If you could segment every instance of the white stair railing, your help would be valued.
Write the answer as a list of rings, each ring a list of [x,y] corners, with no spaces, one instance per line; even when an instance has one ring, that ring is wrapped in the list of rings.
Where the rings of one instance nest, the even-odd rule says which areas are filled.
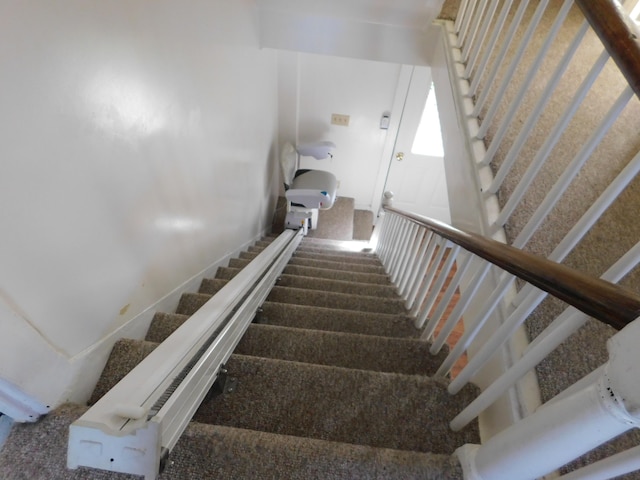
[[[598,280],[547,259],[535,256],[479,235],[461,231],[432,219],[386,207],[378,227],[380,233],[376,251],[388,253],[382,261],[387,271],[395,271],[398,264],[404,263],[404,253],[417,247],[393,232],[409,232],[422,240],[421,251],[438,250],[438,254],[427,259],[428,268],[414,280],[426,294],[415,310],[417,327],[423,326],[418,320],[426,317],[429,312],[435,312],[424,331],[423,339],[431,339],[442,312],[451,300],[449,292],[460,287],[460,280],[474,259],[480,264],[475,273],[481,279],[491,264],[504,269],[502,292],[516,275],[533,286],[531,293],[469,361],[475,368],[468,374],[468,366],[452,380],[449,391],[454,394],[469,381],[490,355],[495,353],[519,325],[512,319],[527,318],[539,296],[548,293],[562,299],[571,305],[508,371],[487,387],[476,399],[451,421],[452,430],[464,428],[581,326],[590,315],[622,330],[608,341],[610,359],[607,364],[534,412],[480,445],[468,445],[457,450],[467,479],[504,480],[533,479],[551,472],[629,429],[640,426],[640,375],[634,368],[640,361],[640,351],[635,347],[640,340],[640,296],[611,283],[618,281],[640,262],[640,242],[635,246]],[[457,322],[460,314],[452,312],[453,323],[446,323],[430,351],[436,353]],[[618,469],[630,466],[625,455],[596,468]],[[458,358],[458,354],[446,358],[436,375],[446,375]],[[446,278],[450,283],[439,303],[434,301]],[[500,294],[486,299],[488,304],[497,304]],[[471,340],[463,337],[452,353],[462,344],[466,346]],[[445,250],[449,252],[448,260],[443,260]]]
[[[471,168],[476,173],[470,188],[477,188],[476,197],[484,201],[476,229],[519,249],[533,248],[532,239],[553,213],[567,211],[565,193],[577,185],[586,162],[607,162],[607,141],[626,145],[617,153],[619,166],[606,173],[611,182],[598,188],[572,222],[564,221],[554,243],[547,241],[548,260],[562,263],[574,250],[586,244],[587,235],[600,227],[604,215],[626,201],[640,170],[637,138],[622,138],[621,118],[630,108],[637,109],[640,92],[640,33],[616,0],[517,1],[463,0],[455,22],[441,22],[449,78]],[[432,341],[431,353],[435,354],[450,340],[457,325],[464,323],[464,331],[435,375],[447,375],[464,356],[468,363],[450,383],[449,392],[454,394],[470,381],[482,386],[482,394],[450,422],[453,429],[460,429],[492,407],[508,398],[514,413],[501,434],[493,430],[482,446],[469,446],[459,452],[468,479],[528,479],[545,475],[622,432],[636,426],[640,377],[627,370],[637,360],[631,347],[640,340],[640,327],[636,326],[640,310],[624,311],[625,299],[607,304],[611,315],[605,321],[624,329],[609,340],[610,360],[537,410],[523,392],[531,392],[530,384],[519,383],[563,342],[572,342],[572,336],[594,313],[574,304],[564,311],[526,348],[511,339],[522,334],[522,325],[549,293],[536,284],[515,282],[524,272],[507,268],[505,272],[468,254],[465,243],[457,253],[437,221],[417,230],[410,222],[422,223],[420,218],[387,208],[382,216],[379,251],[385,268],[403,281],[400,293],[407,296],[407,307],[423,329],[422,338]],[[640,245],[621,247],[614,231],[609,242],[618,259],[600,278],[610,283],[638,275]],[[569,474],[565,478],[606,478],[638,468],[630,450]],[[506,364],[487,381],[486,369],[494,369],[495,353],[500,352]],[[576,125],[583,121],[581,141],[569,149]],[[440,303],[434,301],[445,278],[452,279]],[[455,290],[461,293],[448,318],[443,318]],[[594,115],[590,102],[599,98],[599,110]],[[442,262],[445,249],[451,251],[451,262]],[[567,82],[576,84],[568,95]],[[387,227],[393,227],[392,234],[383,234]],[[412,271],[403,276],[404,265]],[[403,265],[393,263],[402,257]]]

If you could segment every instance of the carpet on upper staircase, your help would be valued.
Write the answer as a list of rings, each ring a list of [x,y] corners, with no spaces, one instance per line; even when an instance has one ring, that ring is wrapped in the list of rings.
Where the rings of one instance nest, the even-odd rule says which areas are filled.
[[[373,254],[341,251],[333,241],[305,238],[225,367],[238,382],[233,392],[208,394],[173,451],[161,479],[461,479],[461,469],[452,452],[464,443],[479,443],[477,423],[455,434],[448,428],[448,421],[478,393],[471,385],[452,398],[446,391],[448,380],[431,376],[447,352],[432,356],[385,274],[377,258]],[[35,424],[16,425],[0,457],[0,476],[3,480],[30,479],[130,479],[127,475],[88,469],[66,470],[67,428],[89,407],[78,405],[63,405]],[[175,313],[156,313],[144,340],[122,339],[116,343],[89,403],[93,404],[256,256],[275,237],[267,237],[227,266],[219,269],[215,278],[203,280],[199,292],[184,294]]]

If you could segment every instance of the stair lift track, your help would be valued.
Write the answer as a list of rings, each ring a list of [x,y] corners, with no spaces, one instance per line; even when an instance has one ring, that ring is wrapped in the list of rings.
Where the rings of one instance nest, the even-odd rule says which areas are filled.
[[[67,464],[73,469],[83,466],[144,476],[146,480],[154,479],[162,469],[169,455],[200,404],[222,371],[223,367],[253,319],[257,309],[264,301],[302,239],[302,231],[285,230],[280,236],[145,359],[70,427]]]

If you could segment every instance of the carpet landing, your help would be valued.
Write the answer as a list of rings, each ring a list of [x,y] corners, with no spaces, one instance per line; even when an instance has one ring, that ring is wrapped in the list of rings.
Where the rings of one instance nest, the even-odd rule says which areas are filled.
[[[452,452],[464,443],[479,443],[477,424],[454,434],[447,424],[478,392],[471,385],[453,398],[446,393],[447,380],[430,377],[444,356],[431,356],[390,283],[375,255],[342,251],[329,241],[306,237],[227,364],[230,375],[238,380],[233,393],[208,395],[173,451],[161,479],[324,479],[462,479],[461,469]],[[127,475],[87,469],[66,470],[67,427],[89,407],[71,404],[62,406],[35,424],[15,426],[0,456],[0,476],[3,480],[76,479],[91,480],[135,478]],[[97,401],[237,273],[274,238],[268,237],[220,269],[213,279],[204,279],[199,292],[184,295],[175,313],[156,313],[144,340],[122,339],[116,343],[89,403]]]

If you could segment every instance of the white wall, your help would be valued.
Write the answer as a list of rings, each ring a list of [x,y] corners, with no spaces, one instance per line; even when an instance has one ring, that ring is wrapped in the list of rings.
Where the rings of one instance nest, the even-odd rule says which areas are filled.
[[[85,359],[100,363],[117,335],[141,334],[143,327],[131,320],[150,317],[145,310],[180,289],[181,285],[196,281],[202,272],[262,233],[270,222],[277,185],[277,60],[274,50],[260,50],[254,1],[195,0],[188,2],[133,0],[126,2],[88,2],[76,0],[53,4],[31,0],[16,2],[1,0],[0,5],[0,144],[2,148],[2,171],[0,175],[0,323],[0,383],[5,393],[26,393],[35,410],[87,395],[97,366],[87,366]],[[0,395],[0,411],[9,410],[15,398]]]
[[[320,161],[305,157],[301,159],[301,168],[312,168],[330,171],[335,174],[340,183],[338,195],[355,198],[356,208],[371,209],[377,178],[382,168],[386,172],[389,159],[383,156],[385,144],[388,140],[388,130],[380,129],[380,120],[383,112],[392,110],[401,67],[397,64],[302,53],[284,52],[279,52],[281,97],[280,140],[301,143],[322,140],[332,140],[337,146],[333,158]],[[350,122],[348,127],[331,124],[331,113],[350,115]]]
[[[257,0],[261,29],[261,43],[265,47],[388,62],[422,65],[428,65],[431,47],[437,38],[436,33],[428,27],[440,11],[443,0],[336,0]]]

